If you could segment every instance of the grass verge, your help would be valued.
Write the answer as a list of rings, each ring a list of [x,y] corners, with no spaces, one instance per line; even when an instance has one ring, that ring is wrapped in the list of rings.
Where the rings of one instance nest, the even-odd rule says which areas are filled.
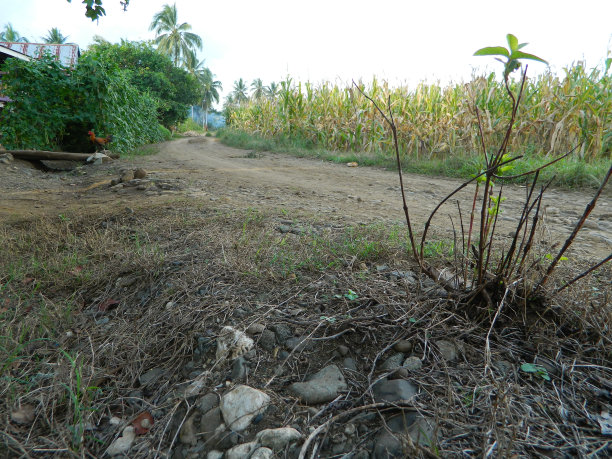
[[[267,151],[285,153],[300,157],[309,157],[337,163],[357,162],[362,166],[382,167],[391,170],[398,170],[395,159],[390,152],[367,153],[363,152],[343,152],[322,150],[303,140],[280,137],[272,139],[228,128],[218,131],[217,136],[227,145],[237,148],[253,150],[258,152]],[[609,167],[609,158],[588,162],[572,158],[566,158],[543,170],[540,175],[540,181],[545,182],[554,178],[555,186],[565,188],[598,188]],[[480,170],[480,157],[462,154],[442,159],[438,158],[425,159],[413,157],[404,157],[402,167],[404,172],[464,179],[469,179]],[[531,155],[525,152],[525,157],[514,163],[516,167],[508,174],[519,175],[544,165],[552,159]],[[529,183],[529,177],[524,177],[513,181],[517,183]]]

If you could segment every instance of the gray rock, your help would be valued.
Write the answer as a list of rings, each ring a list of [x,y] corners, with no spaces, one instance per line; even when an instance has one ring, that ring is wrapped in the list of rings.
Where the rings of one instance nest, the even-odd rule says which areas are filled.
[[[166,373],[166,370],[162,368],[154,368],[142,374],[139,378],[139,381],[142,386],[147,386],[145,385],[151,384],[158,380],[160,377]]]
[[[221,398],[220,408],[226,424],[231,430],[239,432],[246,429],[254,418],[265,411],[270,402],[270,398],[267,394],[263,392],[245,385],[239,385]]]
[[[142,169],[143,168],[139,168],[134,170],[134,177],[137,179],[142,179],[146,178],[147,174],[146,170]]]
[[[258,448],[257,442],[250,442],[238,445],[237,445],[226,451],[224,458],[227,459],[241,459],[248,458],[253,451]]]
[[[346,390],[348,387],[343,375],[336,365],[329,365],[318,372],[305,382],[298,382],[294,383],[289,387],[289,391],[294,395],[301,399],[302,402],[309,404],[314,404],[327,402],[332,400],[337,396],[339,391]]]
[[[415,371],[421,369],[423,365],[421,359],[415,356],[410,356],[412,357],[409,357],[403,362],[402,367],[410,371]]]
[[[360,449],[350,456],[349,455],[347,459],[369,459],[370,457],[369,453],[366,450]]]
[[[0,155],[0,163],[7,164],[8,164],[14,160],[14,156],[10,153],[4,153]]]
[[[347,346],[343,345],[339,345],[337,349],[341,356],[345,356],[348,354],[349,350],[349,349]]]
[[[379,459],[412,457],[415,452],[406,449],[402,443],[402,436],[409,436],[413,442],[422,446],[429,447],[436,442],[434,425],[432,421],[417,414],[418,413],[404,411],[403,413],[395,416],[387,421],[387,425],[391,432],[384,429],[378,434],[371,458]],[[407,448],[408,443],[404,444]]]
[[[279,343],[285,343],[289,338],[293,337],[293,332],[290,327],[284,324],[276,324],[271,327],[275,334]]]
[[[389,375],[388,379],[404,379],[408,378],[409,374],[408,370],[402,367],[400,367],[394,371]]]
[[[224,453],[220,451],[214,450],[207,452],[207,454],[206,459],[222,459]]]
[[[274,452],[270,449],[265,447],[261,447],[256,450],[253,453],[250,457],[250,459],[270,459],[274,458]]]
[[[212,393],[208,393],[201,398],[198,403],[198,408],[201,413],[206,413],[212,409],[217,407],[219,404],[219,399],[216,394],[211,392]]]
[[[393,402],[401,400],[409,400],[418,393],[417,387],[408,381],[401,379],[397,379],[393,380],[383,380],[376,383],[372,389],[375,402]]]
[[[415,274],[409,271],[393,271],[389,273],[389,277],[392,279],[403,279],[407,282],[411,284],[417,283],[416,282]]]
[[[513,364],[508,361],[504,360],[500,360],[493,363],[493,367],[499,371],[499,372],[502,376],[506,376],[511,373],[513,369]]]
[[[220,429],[219,433],[213,438],[212,445],[215,449],[222,450],[226,450],[238,444],[242,437],[237,433],[232,431]]]
[[[130,170],[123,172],[120,178],[120,181],[124,183],[126,183],[134,179],[134,171]]]
[[[270,448],[273,450],[278,451],[284,449],[286,445],[301,438],[300,432],[293,428],[289,427],[284,427],[280,428],[263,430],[257,433],[255,440],[263,446]]]
[[[375,445],[371,455],[371,459],[381,459],[402,458],[409,457],[405,451],[403,450],[401,441],[393,434],[386,431],[377,436]]]
[[[194,445],[197,443],[197,439],[194,425],[194,421],[197,414],[193,414],[184,422],[182,426],[179,435],[180,442],[184,444]]]
[[[432,446],[435,440],[435,430],[433,421],[431,419],[423,417],[415,412],[404,411],[400,414],[393,416],[387,421],[387,425],[393,433],[408,434],[414,442],[424,446]]]
[[[266,328],[265,325],[258,323],[252,323],[246,330],[246,332],[251,335],[261,334]]]
[[[221,415],[221,411],[219,407],[215,407],[202,415],[200,423],[200,433],[206,441],[210,440],[214,437],[217,432],[217,429],[223,424],[223,420]]]
[[[381,370],[386,371],[393,370],[399,368],[404,360],[404,353],[396,353],[385,360],[382,364],[380,368]]]
[[[450,362],[458,360],[458,350],[456,346],[452,342],[445,340],[439,340],[435,342],[437,346],[443,359]]]
[[[343,364],[344,368],[345,368],[352,371],[357,371],[357,367],[354,359],[349,357],[348,357],[343,360]]]
[[[257,343],[260,346],[265,350],[270,352],[273,351],[276,345],[276,337],[273,331],[266,329],[261,334]]]
[[[248,365],[244,357],[238,357],[233,361],[232,365],[231,380],[234,382],[240,382],[245,380],[248,370]]]
[[[411,352],[413,348],[412,342],[408,340],[404,339],[400,340],[394,344],[393,349],[398,352],[406,354]]]
[[[313,348],[314,344],[312,341],[305,336],[300,337],[293,337],[286,340],[285,345],[289,350],[294,350],[297,352],[299,352]]]

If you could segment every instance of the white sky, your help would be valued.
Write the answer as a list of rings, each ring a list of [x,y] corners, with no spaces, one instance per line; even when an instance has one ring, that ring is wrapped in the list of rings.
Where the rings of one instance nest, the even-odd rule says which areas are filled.
[[[231,92],[234,81],[242,77],[249,85],[254,78],[261,78],[266,85],[290,75],[296,81],[328,81],[340,83],[361,79],[367,82],[375,75],[392,83],[442,82],[468,80],[474,68],[484,71],[498,68],[491,57],[472,57],[475,50],[485,46],[506,45],[505,34],[512,33],[529,44],[524,50],[548,60],[555,72],[578,60],[586,60],[588,67],[600,66],[612,45],[612,0],[428,0],[415,1],[409,0],[311,0],[303,2],[288,0],[176,0],[179,22],[188,22],[203,39],[204,46],[199,56],[223,84],[222,97]],[[96,23],[85,17],[81,0],[0,0],[0,28],[9,21],[20,34],[36,42],[54,26],[84,49],[90,44],[94,35],[98,34],[110,41],[153,39],[155,34],[147,29],[154,14],[174,0],[131,0],[127,12],[123,12],[118,0],[103,0],[107,14]],[[541,73],[546,66],[532,62],[529,74]]]

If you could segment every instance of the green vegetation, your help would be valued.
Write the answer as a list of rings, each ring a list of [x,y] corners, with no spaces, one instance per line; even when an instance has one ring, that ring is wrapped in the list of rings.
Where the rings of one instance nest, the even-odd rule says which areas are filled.
[[[397,170],[396,160],[391,154],[382,152],[362,152],[329,150],[316,146],[302,138],[292,138],[282,135],[272,138],[242,131],[230,127],[218,130],[217,135],[223,143],[233,147],[260,152],[266,151],[291,154],[300,157],[312,157],[323,160],[342,164],[356,161],[360,166],[382,167],[392,170]],[[568,157],[541,171],[540,177],[544,182],[555,177],[555,185],[568,188],[593,188],[598,187],[609,166],[609,159],[597,159],[587,162],[576,158]],[[402,168],[403,172],[430,175],[437,175],[458,178],[470,178],[479,167],[481,158],[476,155],[468,157],[452,156],[445,158],[422,158],[410,157],[410,161],[403,161]],[[518,175],[546,164],[550,159],[528,151],[520,162],[515,165],[513,172]],[[515,180],[516,184],[529,182],[529,177],[522,177]]]
[[[202,40],[198,35],[191,32],[191,25],[187,23],[178,24],[178,14],[176,4],[172,6],[166,4],[161,11],[155,14],[149,30],[155,30],[156,34],[155,42],[160,53],[169,56],[173,59],[174,65],[178,67],[180,63],[193,58],[194,50],[202,48]]]
[[[89,56],[99,61],[111,63],[123,71],[130,84],[144,94],[148,93],[156,102],[158,117],[161,123],[168,127],[176,124],[186,118],[189,106],[200,102],[200,93],[201,87],[196,77],[185,70],[174,66],[170,58],[156,51],[151,45],[144,42],[134,42],[123,40],[118,44],[113,44],[106,42],[100,42],[92,45],[84,55]]]
[[[54,27],[49,30],[47,35],[44,37],[42,39],[44,43],[55,44],[62,44],[66,42],[69,37],[62,34],[58,28]]]
[[[486,146],[498,145],[504,137],[512,106],[503,81],[496,80],[494,73],[484,77],[474,77],[469,83],[446,86],[422,83],[414,89],[406,87],[391,88],[388,83],[373,80],[369,86],[360,83],[360,88],[375,100],[386,101],[390,98],[392,112],[397,124],[400,153],[414,161],[464,161],[477,155],[481,147],[474,107],[480,110]],[[226,111],[228,124],[234,129],[268,139],[294,139],[320,149],[344,152],[362,152],[390,157],[394,146],[386,131],[386,127],[369,102],[357,89],[324,83],[319,85],[295,83],[288,79],[282,83],[275,97],[255,98],[239,103],[228,104]],[[609,160],[612,150],[612,83],[609,68],[588,70],[580,62],[564,70],[565,75],[560,78],[548,72],[527,81],[521,102],[520,121],[516,123],[508,151],[517,154],[526,154],[535,158],[550,158],[577,148],[572,157],[591,162]],[[509,84],[511,90],[516,93],[518,82],[512,79]]]
[[[28,38],[20,35],[13,27],[11,23],[4,24],[4,30],[0,32],[0,41],[11,42],[29,42]]]
[[[106,12],[102,5],[103,4],[102,0],[82,0],[82,3],[85,4],[86,8],[85,16],[92,19],[92,21],[97,20],[102,16],[106,15]],[[125,12],[127,8],[130,0],[120,0],[119,3]],[[69,3],[73,0],[67,0]]]
[[[94,147],[85,134],[92,129],[99,136],[113,135],[112,149],[124,155],[138,146],[171,138],[169,128],[173,128],[187,117],[190,105],[200,104],[206,115],[214,102],[218,102],[221,83],[215,80],[212,72],[197,60],[195,52],[202,44],[200,37],[188,31],[191,27],[185,23],[178,25],[176,5],[166,6],[154,17],[150,27],[157,32],[157,49],[148,43],[123,40],[117,44],[112,44],[100,37],[96,37],[92,46],[84,53],[74,69],[65,69],[50,56],[29,62],[7,59],[1,70],[8,73],[3,79],[3,94],[13,99],[0,114],[0,137],[5,148],[18,150],[23,148],[74,151],[93,151]],[[104,14],[101,0],[85,1],[88,17],[95,19]],[[43,40],[48,43],[64,43],[66,39],[57,28],[52,28]],[[7,23],[0,37],[10,41],[25,40]]]
[[[0,115],[0,134],[4,146],[9,149],[55,149],[60,146],[69,151],[83,151],[91,147],[85,134],[93,127],[98,134],[114,133],[113,149],[122,153],[145,143],[160,141],[163,137],[156,115],[157,102],[151,97],[130,84],[126,74],[85,54],[73,71],[69,72],[50,56],[28,62],[9,58],[1,69],[8,72],[3,79],[4,91],[13,101]]]

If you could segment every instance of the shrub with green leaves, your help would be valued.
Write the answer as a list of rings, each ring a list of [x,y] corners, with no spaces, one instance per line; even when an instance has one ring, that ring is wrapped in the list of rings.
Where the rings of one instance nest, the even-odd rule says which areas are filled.
[[[148,43],[123,40],[119,43],[115,44],[104,42],[93,44],[84,54],[100,61],[109,63],[124,71],[130,83],[144,93],[148,93],[158,104],[158,117],[161,123],[167,127],[173,126],[186,119],[189,107],[199,103],[200,88],[197,79],[185,70],[175,66],[169,57],[158,52]]]
[[[163,133],[158,126],[156,101],[130,84],[125,73],[102,62],[87,56],[82,57],[75,69],[64,68],[49,55],[40,59],[27,62],[9,58],[1,69],[7,72],[3,79],[3,92],[13,100],[0,114],[0,142],[8,149],[34,149],[55,150],[59,148],[69,151],[86,151],[93,148],[87,137],[87,132],[92,129],[99,135],[114,135],[113,150],[122,154],[142,144],[163,140]]]

